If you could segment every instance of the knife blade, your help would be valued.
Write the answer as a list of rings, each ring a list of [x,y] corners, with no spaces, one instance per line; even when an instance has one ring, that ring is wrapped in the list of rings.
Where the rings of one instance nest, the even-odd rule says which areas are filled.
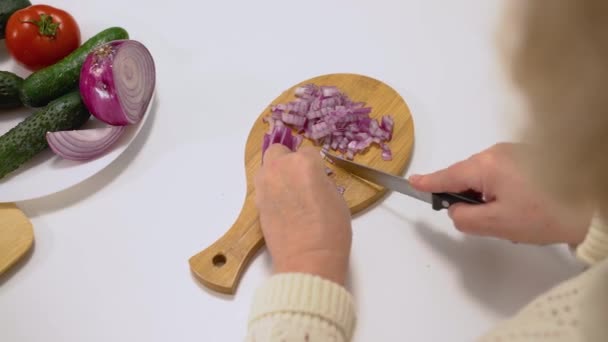
[[[481,204],[485,203],[482,194],[472,190],[460,193],[431,193],[418,191],[411,186],[410,182],[403,178],[395,176],[373,168],[324,152],[323,155],[333,164],[350,173],[363,179],[392,190],[431,204],[434,210],[448,209],[454,203]]]

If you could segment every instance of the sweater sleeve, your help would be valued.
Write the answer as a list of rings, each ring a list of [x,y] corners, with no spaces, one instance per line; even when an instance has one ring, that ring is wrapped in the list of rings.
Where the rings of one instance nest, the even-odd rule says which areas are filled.
[[[578,259],[591,266],[588,270],[574,278],[557,286],[533,301],[512,318],[500,324],[480,339],[485,342],[494,341],[512,342],[519,341],[581,342],[585,341],[596,342],[608,340],[608,326],[605,321],[608,316],[608,227],[597,215],[592,222],[585,240],[574,250]]]
[[[580,275],[557,286],[533,301],[512,318],[500,324],[485,335],[479,340],[485,342],[493,342],[497,341],[506,342],[540,341],[555,342],[604,342],[608,336],[608,326],[605,321],[608,316],[608,260],[604,260]]]
[[[356,322],[354,303],[351,295],[342,287],[334,283],[316,276],[304,274],[279,274],[272,277],[261,287],[257,291],[254,297],[246,342],[260,341],[271,342],[293,341],[312,342],[347,342],[351,340]]]
[[[608,256],[608,226],[602,220],[598,214],[593,219],[585,239],[580,245],[576,247],[576,255],[578,259],[589,265],[595,264],[607,258]]]

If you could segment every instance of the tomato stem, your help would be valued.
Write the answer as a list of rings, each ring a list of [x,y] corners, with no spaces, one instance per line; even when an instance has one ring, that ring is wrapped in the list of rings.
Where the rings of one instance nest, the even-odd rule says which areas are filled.
[[[30,23],[34,24],[38,26],[40,35],[52,37],[54,38],[56,36],[58,27],[59,27],[59,23],[53,22],[53,18],[49,15],[42,13],[44,14],[40,14],[40,20],[32,20],[22,21],[22,23]]]

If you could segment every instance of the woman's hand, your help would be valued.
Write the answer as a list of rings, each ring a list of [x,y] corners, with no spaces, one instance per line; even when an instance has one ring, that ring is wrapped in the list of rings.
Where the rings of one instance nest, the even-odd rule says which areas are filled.
[[[278,143],[269,147],[265,153],[263,165],[255,179],[256,199],[260,221],[265,240],[273,260],[274,269],[276,273],[294,272],[314,274],[343,285],[347,272],[352,238],[350,212],[343,198],[338,192],[335,183],[326,175],[324,164],[318,150],[304,147],[294,153]]]
[[[516,152],[524,147],[514,144],[498,144],[450,167],[425,176],[411,176],[410,180],[413,186],[420,191],[435,192],[459,192],[472,189],[483,193],[488,203],[481,205],[471,205],[461,204],[453,205],[448,212],[455,225],[460,231],[471,234],[496,237],[517,242],[539,244],[566,243],[573,245],[579,244],[584,238],[591,220],[592,211],[585,209],[566,208],[548,197],[530,183],[516,163]]]

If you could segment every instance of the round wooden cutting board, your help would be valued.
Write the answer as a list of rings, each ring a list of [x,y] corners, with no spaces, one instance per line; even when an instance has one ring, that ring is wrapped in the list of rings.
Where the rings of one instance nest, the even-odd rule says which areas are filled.
[[[358,102],[362,101],[372,108],[371,117],[378,119],[387,114],[392,115],[395,121],[393,135],[389,145],[393,153],[393,161],[384,161],[381,157],[381,150],[376,146],[372,146],[366,153],[355,156],[354,161],[396,175],[402,175],[410,159],[414,140],[414,128],[410,111],[406,103],[396,91],[382,82],[365,76],[352,74],[330,74],[307,80],[295,85],[283,93],[269,105],[255,122],[250,132],[245,149],[245,163],[247,182],[247,191],[245,201],[240,214],[232,227],[216,242],[201,252],[190,258],[189,262],[192,271],[205,286],[218,292],[231,294],[235,291],[242,273],[253,255],[263,244],[264,239],[259,224],[257,211],[254,204],[255,193],[253,186],[253,179],[261,164],[263,137],[270,127],[262,119],[270,114],[270,105],[286,103],[295,99],[294,90],[298,86],[311,83],[321,86],[336,86],[354,101]],[[336,184],[345,188],[344,197],[352,213],[356,213],[368,207],[382,197],[386,189],[362,180],[328,164],[334,171],[333,176]],[[305,139],[303,145],[313,145],[311,141]]]

